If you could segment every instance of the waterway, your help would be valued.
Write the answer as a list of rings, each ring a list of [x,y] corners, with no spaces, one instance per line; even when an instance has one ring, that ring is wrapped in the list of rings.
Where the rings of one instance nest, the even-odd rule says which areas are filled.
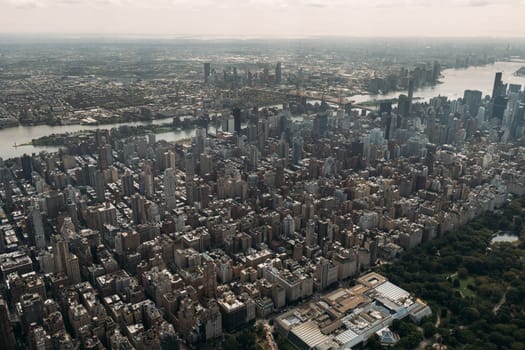
[[[414,97],[426,102],[431,98],[438,96],[445,96],[452,99],[462,98],[465,90],[469,89],[482,91],[483,96],[492,94],[495,72],[503,72],[503,83],[508,83],[525,85],[525,78],[513,75],[517,70],[525,65],[525,61],[521,60],[520,61],[498,62],[484,66],[472,67],[461,69],[445,69],[442,73],[441,83],[433,86],[427,86],[417,90],[414,93]],[[406,94],[408,92],[401,92],[397,91],[382,95],[356,95],[350,98],[357,103],[360,103],[372,100],[379,100],[396,98],[402,93]]]
[[[31,126],[20,126],[13,128],[9,128],[0,130],[0,157],[6,159],[20,156],[24,154],[37,153],[44,150],[48,152],[54,152],[58,150],[58,147],[39,146],[23,145],[25,146],[14,147],[15,143],[19,145],[27,143],[34,139],[49,135],[54,133],[58,134],[63,133],[71,133],[83,130],[94,130],[102,128],[108,129],[124,125],[135,126],[157,124],[155,125],[169,123],[173,120],[169,118],[167,119],[160,119],[149,122],[136,122],[120,123],[100,125],[74,125],[52,126],[45,125]],[[157,134],[157,139],[164,139],[171,142],[189,138],[195,135],[195,129],[189,129],[187,130],[180,130]]]
[[[426,100],[439,95],[446,96],[452,99],[456,99],[463,96],[464,90],[469,89],[481,90],[484,95],[491,94],[494,80],[494,73],[503,71],[503,82],[508,83],[513,83],[525,85],[525,77],[520,77],[513,75],[519,68],[525,65],[525,61],[513,61],[511,62],[499,62],[479,67],[471,67],[464,69],[447,69],[442,72],[441,83],[434,86],[430,86],[419,89],[414,92],[414,97]],[[15,128],[0,129],[0,157],[6,159],[20,156],[26,153],[37,153],[43,150],[50,152],[58,151],[57,147],[39,147],[30,146],[12,147],[15,143],[20,145],[29,142],[34,139],[54,133],[76,132],[82,130],[94,130],[98,128],[110,128],[122,125],[128,125],[135,126],[140,125],[169,123],[172,119],[166,119],[149,122],[134,122],[118,124],[110,124],[101,126],[89,125],[76,125],[54,126],[41,125],[35,126],[19,126]],[[190,129],[157,134],[157,139],[164,139],[168,141],[177,141],[195,136],[195,129]],[[390,99],[398,97],[401,92],[393,92],[385,95],[357,95],[350,98],[357,103],[365,102],[376,99]]]

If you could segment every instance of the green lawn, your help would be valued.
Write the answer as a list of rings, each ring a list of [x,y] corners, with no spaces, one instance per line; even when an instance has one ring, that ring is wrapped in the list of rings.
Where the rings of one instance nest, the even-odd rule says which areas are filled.
[[[473,277],[469,276],[468,277],[464,279],[460,279],[460,287],[459,289],[463,297],[475,297],[476,295],[475,291],[472,290],[467,287],[469,284],[475,286],[475,281]]]

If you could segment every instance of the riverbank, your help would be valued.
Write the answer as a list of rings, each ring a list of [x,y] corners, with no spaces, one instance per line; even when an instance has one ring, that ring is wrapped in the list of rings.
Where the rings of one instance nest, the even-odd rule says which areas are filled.
[[[471,67],[467,69],[446,69],[442,71],[441,84],[421,89],[415,90],[413,98],[419,98],[423,101],[427,101],[431,98],[438,96],[443,96],[453,99],[462,98],[465,89],[475,89],[487,94],[492,91],[495,72],[502,72],[504,81],[508,83],[525,85],[525,78],[512,75],[523,66],[523,62],[509,62],[498,62],[481,67]],[[61,134],[89,130],[95,130],[102,127],[98,125],[62,125],[53,127],[45,125],[31,126],[20,126],[0,130],[0,139],[5,147],[0,147],[0,157],[5,159],[19,157],[25,153],[37,153],[41,151],[53,152],[59,150],[55,147],[43,146],[32,146],[31,140],[54,134]],[[386,95],[358,95],[352,97],[356,104],[373,100],[386,100],[398,98],[399,92]],[[194,130],[182,129],[178,131],[170,131],[161,135],[168,141],[173,141],[194,136]],[[104,124],[103,127],[109,129],[123,125],[140,126],[155,124],[160,125],[166,121],[156,119],[146,122],[133,122],[121,124]],[[13,147],[14,143],[19,144],[31,143],[25,147]]]
[[[0,129],[7,129],[21,127],[37,127],[41,126],[56,127],[75,126],[79,127],[94,126],[98,126],[133,123],[139,122],[146,123],[153,123],[157,121],[167,120],[177,118],[177,116],[164,116],[159,114],[153,118],[151,117],[127,113],[120,115],[116,115],[109,117],[95,119],[91,122],[84,120],[75,119],[62,121],[58,120],[54,120],[53,122],[40,121],[30,122],[11,118],[7,122],[5,118],[0,120]]]
[[[111,128],[112,137],[119,139],[135,136],[142,136],[150,133],[159,134],[184,130],[191,130],[197,127],[206,127],[205,121],[199,120],[198,119],[191,122],[176,122],[160,124],[141,125],[137,126],[122,125],[120,126]],[[67,133],[53,134],[34,139],[29,143],[17,145],[18,146],[30,145],[38,147],[66,147],[72,144],[77,144],[79,140],[94,134],[97,130],[84,130],[82,131]],[[192,139],[190,138],[185,138],[177,141]]]

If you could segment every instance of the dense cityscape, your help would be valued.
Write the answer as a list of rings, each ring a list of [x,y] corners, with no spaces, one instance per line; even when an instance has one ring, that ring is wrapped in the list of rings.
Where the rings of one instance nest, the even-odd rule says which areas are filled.
[[[415,290],[408,290],[390,280],[381,268],[394,266],[416,247],[435,241],[479,218],[498,211],[525,195],[525,55],[521,43],[441,40],[415,42],[400,40],[379,41],[330,39],[282,42],[250,41],[109,42],[16,44],[8,42],[0,46],[0,122],[6,133],[27,128],[76,126],[74,130],[38,136],[30,141],[5,142],[3,148],[15,148],[26,154],[0,159],[0,349],[245,349],[287,348],[328,350],[403,344],[399,321],[421,325],[437,318],[436,330],[444,315]],[[499,62],[513,63],[513,72],[491,72],[490,92],[471,85],[457,98],[436,95],[418,96],[420,89],[439,87],[446,71],[492,66]],[[456,348],[424,327],[425,339],[415,345],[437,349]],[[521,227],[520,213],[513,216],[513,225]],[[183,138],[164,137],[185,131]]]

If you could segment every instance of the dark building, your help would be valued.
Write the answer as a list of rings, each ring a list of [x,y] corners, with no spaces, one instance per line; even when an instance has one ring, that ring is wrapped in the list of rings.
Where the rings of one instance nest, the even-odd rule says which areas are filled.
[[[110,144],[106,144],[97,148],[98,158],[98,165],[100,170],[105,170],[107,169],[109,165],[113,164],[112,151],[112,149]]]
[[[482,98],[482,92],[477,90],[465,90],[463,100],[464,104],[468,106],[468,110],[470,115],[473,116],[473,117],[477,115]]]
[[[497,72],[495,76],[494,84],[492,93],[492,97],[493,101],[496,97],[502,96],[505,94],[504,87],[505,86],[502,81],[502,72]]]
[[[187,153],[184,160],[185,162],[185,172],[186,182],[190,181],[194,178],[195,174],[195,159],[193,153]]]
[[[519,137],[522,136],[523,130],[523,128],[525,124],[525,103],[520,103],[516,111],[513,119],[511,124],[510,135],[511,138],[514,139]]]
[[[386,118],[385,127],[385,139],[390,140],[395,129],[397,129],[397,121],[398,119],[396,115],[388,114],[388,117]]]
[[[440,65],[438,61],[434,61],[433,65],[432,76],[433,81],[435,82],[439,79],[440,75],[440,71],[441,69]]]
[[[105,201],[105,186],[106,186],[104,174],[102,171],[97,171],[95,177],[95,186],[96,198],[99,203],[101,203]]]
[[[233,109],[234,123],[234,129],[235,133],[240,134],[241,130],[241,112],[240,108],[237,107]]]
[[[51,219],[55,219],[64,206],[65,204],[65,200],[64,196],[62,192],[52,191],[48,193],[46,193],[45,198],[47,210],[47,217]]]
[[[509,84],[508,89],[509,89],[509,93],[520,93],[521,91],[521,85],[517,84]]]
[[[276,84],[280,84],[282,80],[282,71],[281,64],[279,61],[276,65],[275,72],[275,82]]]
[[[302,159],[303,155],[303,142],[302,138],[298,137],[293,138],[292,151],[292,163],[296,165]]]
[[[25,179],[29,181],[33,180],[32,179],[32,158],[30,155],[24,154],[21,158],[22,174],[24,178]]]
[[[124,196],[130,196],[135,193],[134,183],[133,174],[130,172],[126,172],[122,177],[122,191]]]
[[[263,83],[268,83],[269,74],[269,70],[268,66],[265,66],[263,70]]]
[[[229,332],[239,328],[246,322],[246,318],[247,312],[245,304],[236,301],[233,303],[228,303],[228,302],[220,304],[222,316],[222,324],[225,330]]]
[[[43,318],[43,302],[42,298],[39,294],[35,294],[27,293],[22,296],[20,301],[22,313],[22,321],[26,331],[32,323],[42,324]]]
[[[10,321],[8,307],[5,301],[0,298],[0,337],[2,344],[0,347],[7,350],[14,349],[16,345],[16,341],[14,335],[12,326]]]
[[[493,118],[503,119],[504,114],[506,107],[507,109],[508,98],[504,96],[497,96],[494,100],[493,102],[492,117]]]
[[[398,114],[404,117],[408,116],[410,112],[410,100],[407,96],[402,94],[402,95],[399,96],[398,101]]]
[[[106,129],[97,129],[95,133],[95,140],[96,144],[95,145],[96,147],[100,147],[110,143],[111,142],[110,135],[110,130]]]
[[[209,79],[211,74],[211,67],[210,63],[204,63],[204,81],[205,83],[209,83]]]
[[[132,215],[133,219],[133,223],[136,225],[144,223],[146,221],[145,214],[145,201],[143,197],[142,197],[138,194],[134,194],[131,198]]]
[[[5,238],[4,231],[2,230],[0,230],[0,254],[4,253],[6,250]]]
[[[410,77],[408,83],[408,98],[410,102],[411,103],[412,103],[414,90],[414,78]]]
[[[381,102],[379,106],[379,114],[381,115],[384,113],[391,113],[392,111],[392,103],[388,101],[383,101],[385,102]]]
[[[8,208],[12,208],[13,204],[13,190],[11,186],[10,181],[6,178],[4,178],[3,183],[4,188],[5,192],[5,203],[6,203],[5,207]]]
[[[321,112],[323,113],[318,113],[315,119],[314,118],[313,132],[315,136],[319,137],[323,137],[327,133],[328,127],[328,116],[326,112]]]
[[[252,86],[253,78],[253,74],[249,71],[248,70],[247,77],[248,86]]]

